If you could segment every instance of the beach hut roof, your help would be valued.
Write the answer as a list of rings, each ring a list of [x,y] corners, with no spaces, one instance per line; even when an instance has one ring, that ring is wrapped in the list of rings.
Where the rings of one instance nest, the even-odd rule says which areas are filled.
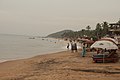
[[[114,42],[112,43],[118,44],[118,41],[117,40],[112,38],[106,37],[107,38],[103,38],[99,40],[104,40]]]
[[[96,41],[96,42],[92,44],[90,48],[100,48],[108,50],[113,49],[118,49],[118,46],[112,42],[110,41],[103,40],[99,41]]]

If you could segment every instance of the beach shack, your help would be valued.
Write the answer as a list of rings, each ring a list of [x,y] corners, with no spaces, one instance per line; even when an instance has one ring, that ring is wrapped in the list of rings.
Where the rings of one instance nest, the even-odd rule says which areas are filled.
[[[112,23],[108,25],[110,25],[110,26],[108,30],[108,34],[109,36],[118,40],[118,44],[117,44],[120,50],[120,23]]]

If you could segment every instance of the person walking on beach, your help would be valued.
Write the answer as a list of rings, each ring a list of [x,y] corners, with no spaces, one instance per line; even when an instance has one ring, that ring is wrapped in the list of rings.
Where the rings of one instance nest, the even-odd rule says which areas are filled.
[[[75,52],[73,51],[77,52],[77,42],[76,44],[75,40],[71,42],[71,52]]]
[[[77,51],[77,44],[74,40],[74,49],[76,53]]]
[[[71,47],[71,52],[73,52],[73,43],[74,42],[70,41]]]
[[[69,42],[67,45],[67,49],[69,49]]]
[[[86,52],[86,48],[84,43],[83,45],[82,52],[82,57],[85,57]]]

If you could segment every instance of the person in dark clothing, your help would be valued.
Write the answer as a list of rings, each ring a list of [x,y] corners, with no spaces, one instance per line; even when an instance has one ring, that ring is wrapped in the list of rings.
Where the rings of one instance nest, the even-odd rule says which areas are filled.
[[[75,52],[73,51],[77,52],[77,44],[74,40],[74,42],[71,42],[71,52]]]
[[[77,53],[77,43],[75,41],[74,45],[74,49]]]
[[[69,42],[67,45],[67,49],[69,49]]]

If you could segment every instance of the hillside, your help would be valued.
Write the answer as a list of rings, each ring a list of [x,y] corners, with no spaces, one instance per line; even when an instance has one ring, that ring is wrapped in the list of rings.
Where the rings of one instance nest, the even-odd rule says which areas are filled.
[[[58,38],[62,38],[62,36],[64,33],[73,32],[72,30],[64,30],[62,31],[61,31],[54,33],[48,35],[47,37]]]

